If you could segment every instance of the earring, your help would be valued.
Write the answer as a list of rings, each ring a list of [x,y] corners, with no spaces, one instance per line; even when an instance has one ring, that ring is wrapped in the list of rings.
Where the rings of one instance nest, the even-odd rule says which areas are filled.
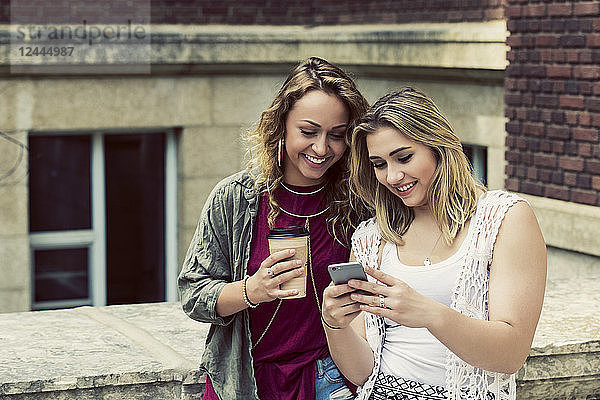
[[[277,163],[280,168],[282,166],[282,162],[283,154],[282,155],[283,149],[282,150],[283,144],[283,138],[281,138],[278,143],[278,144]]]

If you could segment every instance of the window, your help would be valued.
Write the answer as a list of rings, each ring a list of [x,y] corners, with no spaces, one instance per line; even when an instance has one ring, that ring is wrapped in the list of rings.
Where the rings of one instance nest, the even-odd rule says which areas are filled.
[[[35,270],[35,282],[34,284],[36,288],[34,301],[37,304],[62,301],[75,303],[79,301],[85,303],[89,303],[88,270],[88,248],[77,248],[71,249],[70,248],[55,250],[34,250]]]
[[[32,256],[32,309],[46,309],[85,305],[101,305],[176,300],[176,185],[175,136],[172,132],[132,134],[98,133],[87,135],[56,135],[32,133],[29,137],[30,188],[29,193],[30,241]]]
[[[473,168],[473,172],[475,176],[479,181],[485,185],[487,185],[487,147],[482,146],[463,144],[463,150],[467,157]]]

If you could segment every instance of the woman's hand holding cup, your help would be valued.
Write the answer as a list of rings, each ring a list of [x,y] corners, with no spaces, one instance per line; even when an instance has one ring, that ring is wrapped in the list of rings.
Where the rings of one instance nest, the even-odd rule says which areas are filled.
[[[279,251],[273,253],[262,262],[256,273],[247,279],[247,289],[249,300],[253,303],[258,303],[269,302],[278,298],[286,298],[292,296],[297,296],[299,292],[297,289],[283,290],[279,286],[293,278],[303,275],[305,270],[302,260],[292,258],[295,254],[295,249],[287,249]]]

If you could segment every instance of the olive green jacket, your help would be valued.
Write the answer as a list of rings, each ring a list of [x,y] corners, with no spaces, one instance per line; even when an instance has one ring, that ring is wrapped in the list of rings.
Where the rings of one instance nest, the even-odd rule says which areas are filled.
[[[254,224],[258,210],[259,194],[254,188],[254,182],[247,171],[241,171],[223,180],[215,187],[204,205],[198,225],[188,250],[178,281],[178,286],[183,309],[186,314],[194,320],[211,323],[200,368],[208,373],[216,393],[223,399],[258,399],[251,352],[251,338],[249,324],[249,312],[245,310],[224,318],[216,314],[216,303],[221,291],[226,283],[239,280],[245,276],[250,256],[250,248]]]

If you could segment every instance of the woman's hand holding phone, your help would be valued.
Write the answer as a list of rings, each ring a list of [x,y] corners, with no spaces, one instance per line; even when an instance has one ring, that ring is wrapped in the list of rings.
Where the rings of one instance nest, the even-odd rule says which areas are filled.
[[[385,317],[399,324],[413,328],[426,328],[435,322],[440,307],[446,307],[432,299],[419,293],[403,281],[376,269],[368,267],[365,270],[368,275],[376,279],[377,283],[373,282],[353,281],[348,286],[354,290],[350,295],[351,300],[358,302],[360,310]]]
[[[328,270],[333,282],[324,290],[323,297],[322,317],[326,326],[335,329],[342,329],[347,327],[360,313],[360,304],[350,298],[350,294],[356,290],[350,287],[347,283],[350,279],[366,280],[367,278],[361,264],[354,262],[329,265]]]

